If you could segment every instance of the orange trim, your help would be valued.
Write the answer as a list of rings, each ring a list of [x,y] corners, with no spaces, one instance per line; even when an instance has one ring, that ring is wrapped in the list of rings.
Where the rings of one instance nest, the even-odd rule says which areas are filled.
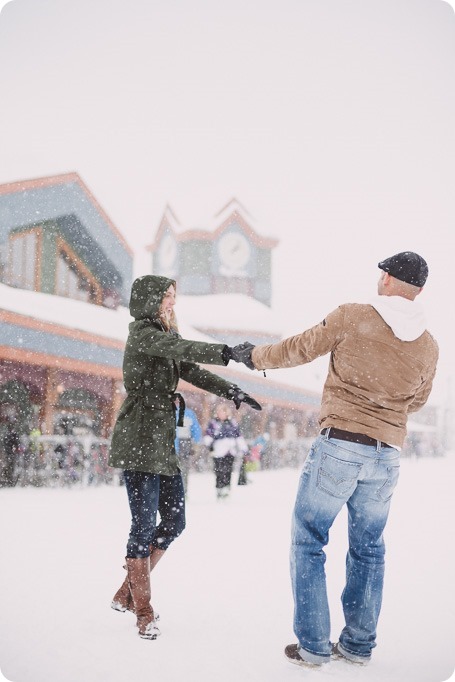
[[[274,388],[282,388],[283,390],[296,392],[302,395],[302,399],[306,396],[319,399],[321,398],[321,393],[310,390],[304,390],[296,386],[277,381],[267,377],[267,379],[264,378],[262,372],[256,370],[255,372],[251,371],[251,376],[245,376],[245,374],[238,372],[234,369],[227,369],[224,367],[216,367],[216,373],[222,375],[234,375],[238,380],[239,386],[246,380],[255,382],[258,387],[257,391],[264,391],[264,381],[270,381]],[[213,371],[213,365],[204,367],[210,371]]]
[[[0,185],[0,195],[2,195],[47,187],[60,184],[68,184],[71,182],[77,182],[87,195],[99,213],[128,252],[132,257],[134,255],[133,251],[117,228],[91,192],[76,172],[71,172],[54,176],[13,182]]]
[[[65,184],[77,181],[79,177],[75,172],[54,176],[44,177],[34,179],[24,180],[7,183],[0,185],[0,195],[14,193],[34,189],[47,187],[58,184]]]
[[[124,349],[125,343],[119,340],[107,337],[103,337],[81,330],[66,327],[27,316],[12,312],[0,309],[0,321],[6,322],[15,325],[74,339],[76,332],[78,340],[95,343],[100,346],[122,350]]]
[[[256,384],[255,393],[255,397],[262,397],[272,404],[295,409],[304,410],[312,409],[319,412],[320,404],[321,394],[310,390],[304,391],[298,387],[268,379],[266,380],[262,375],[256,376],[251,371],[251,376],[246,377],[243,373],[217,366],[215,372],[224,378],[232,381],[234,375],[236,383],[241,386],[247,380]],[[275,389],[282,389],[287,392],[292,391],[302,396],[302,402],[292,401],[269,396],[266,391],[265,381],[269,381],[271,385]],[[201,392],[201,390],[188,383],[181,379],[182,390]],[[310,403],[305,401],[308,397],[318,399],[317,404]],[[202,366],[213,372],[213,366]]]
[[[244,232],[248,235],[251,241],[259,248],[273,248],[277,246],[279,242],[278,239],[262,237],[256,233],[237,210],[234,210],[213,233],[215,239],[235,220],[239,222],[243,228]]]
[[[307,413],[310,410],[319,411],[319,405],[289,401],[273,397],[273,398],[263,393],[258,390],[255,394],[254,398],[259,398],[263,397],[271,405],[288,409],[296,410]],[[182,380],[179,381],[178,388],[179,391],[190,393],[204,393],[206,392]]]
[[[179,241],[185,242],[193,240],[204,241],[215,241],[214,233],[215,233],[198,229],[190,229],[179,235]]]
[[[63,357],[52,356],[47,354],[4,346],[0,346],[0,359],[13,361],[33,365],[38,365],[42,367],[54,368],[87,374],[113,378],[113,379],[122,380],[122,369],[99,364],[76,360]]]

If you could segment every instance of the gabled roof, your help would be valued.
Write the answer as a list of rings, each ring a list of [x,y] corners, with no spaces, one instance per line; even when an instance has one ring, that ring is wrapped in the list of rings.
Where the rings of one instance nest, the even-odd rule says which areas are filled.
[[[253,243],[260,248],[273,248],[278,245],[278,240],[262,236],[258,234],[254,218],[236,198],[232,198],[223,208],[210,219],[204,223],[204,227],[193,227],[184,229],[169,205],[166,206],[157,231],[154,242],[146,247],[148,251],[155,251],[164,231],[169,230],[173,233],[177,241],[188,241],[192,240],[211,241],[215,239],[233,223],[237,223]]]
[[[215,216],[216,219],[219,219],[223,217],[236,211],[246,215],[249,219],[251,223],[254,219],[248,211],[240,201],[233,197]]]
[[[26,180],[17,181],[0,185],[0,196],[22,192],[76,183],[83,191],[99,214],[131,256],[133,255],[133,251],[115,225],[77,173],[73,172],[58,175]],[[1,212],[0,214],[0,225],[1,223]],[[34,220],[38,220],[35,215]]]
[[[11,229],[32,224],[38,224],[51,221],[68,224],[68,219],[75,225],[79,225],[92,240],[98,251],[100,258],[111,264],[108,270],[118,273],[117,281],[121,281],[121,287],[124,301],[128,300],[129,292],[132,280],[133,251],[117,228],[77,173],[67,173],[61,175],[7,183],[0,186],[0,244],[5,242]]]

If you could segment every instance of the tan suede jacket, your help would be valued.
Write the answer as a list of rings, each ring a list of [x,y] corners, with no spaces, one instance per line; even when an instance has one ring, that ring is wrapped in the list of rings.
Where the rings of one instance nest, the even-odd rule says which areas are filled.
[[[438,345],[429,332],[425,331],[413,341],[401,341],[371,304],[345,304],[333,311],[318,325],[302,333],[271,345],[256,346],[251,356],[256,369],[292,367],[310,362],[320,356],[331,353],[329,369],[323,392],[319,422],[322,427],[336,427],[343,430],[367,435],[391,445],[402,447],[406,433],[407,414],[416,411],[424,405],[430,393],[438,357]]]

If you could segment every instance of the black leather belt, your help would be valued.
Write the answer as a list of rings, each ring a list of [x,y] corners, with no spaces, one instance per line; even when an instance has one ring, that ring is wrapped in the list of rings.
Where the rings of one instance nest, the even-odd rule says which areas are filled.
[[[365,445],[375,446],[376,447],[379,442],[380,447],[390,447],[388,444],[363,434],[358,433],[354,433],[342,430],[332,427],[326,427],[321,430],[321,435],[326,434],[329,430],[329,438],[333,438],[346,441],[353,442]]]

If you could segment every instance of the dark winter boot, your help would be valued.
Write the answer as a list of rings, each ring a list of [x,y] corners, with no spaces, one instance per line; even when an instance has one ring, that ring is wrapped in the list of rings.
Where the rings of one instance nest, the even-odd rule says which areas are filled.
[[[246,473],[246,469],[245,460],[243,460],[241,464],[240,471],[239,470],[238,484],[239,486],[243,485],[247,485],[248,481]]]
[[[359,665],[364,666],[368,664],[370,660],[371,656],[360,656],[356,654],[349,652],[343,648],[339,642],[332,645],[332,659],[338,660],[342,660],[346,661],[355,665]]]
[[[150,603],[151,594],[150,585],[150,558],[127,558],[126,560],[129,585],[137,621],[138,633],[141,638],[153,640],[157,638],[161,633],[156,624],[154,617],[154,613]]]

